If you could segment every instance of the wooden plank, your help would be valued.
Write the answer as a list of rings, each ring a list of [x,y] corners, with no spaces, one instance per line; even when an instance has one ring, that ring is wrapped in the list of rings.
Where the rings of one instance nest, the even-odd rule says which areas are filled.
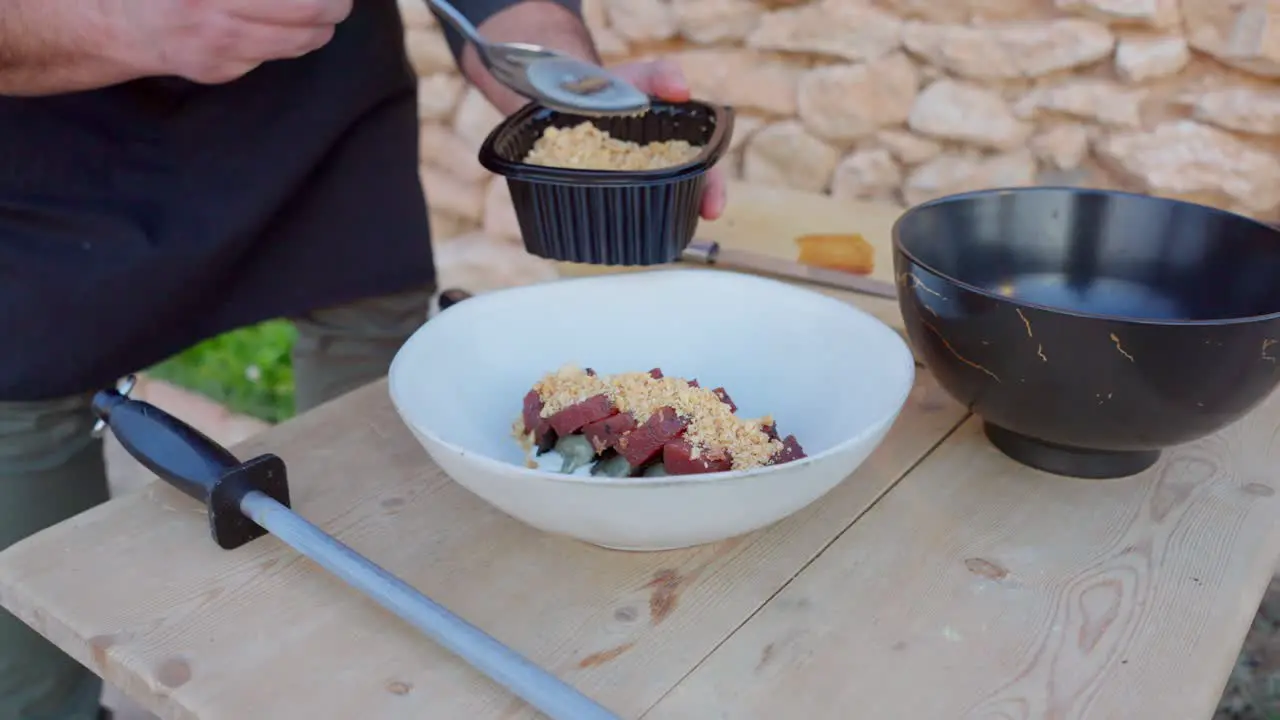
[[[749,536],[701,548],[665,553],[617,553],[534,531],[492,509],[443,475],[402,425],[379,382],[256,437],[237,450],[241,457],[270,449],[290,466],[296,510],[448,607],[629,718],[651,706],[963,420],[964,412],[922,372],[908,405],[885,441],[859,471],[824,498],[791,518]],[[214,547],[198,504],[158,483],[63,523],[0,553],[0,603],[162,717],[240,720],[247,718],[532,718],[529,708],[269,536],[231,553]]]
[[[728,247],[765,254],[789,260],[798,260],[797,237],[807,234],[861,234],[875,249],[875,267],[870,276],[890,282],[894,281],[891,230],[904,208],[889,203],[835,198],[829,195],[733,180],[729,185],[729,201],[723,215],[715,221],[700,221],[697,231],[697,238],[718,241]],[[579,275],[634,271],[634,268],[612,268],[560,262],[564,275]]]
[[[645,717],[650,720],[709,718],[849,717],[848,707],[864,718],[1112,718],[1128,720],[1210,719],[1280,554],[1280,441],[1280,395],[1246,420],[1211,438],[1167,452],[1158,467],[1134,478],[1115,481],[1070,480],[1020,468],[985,442],[976,418],[963,426]]]
[[[808,233],[831,234],[860,233],[875,249],[875,268],[870,276],[893,282],[891,228],[903,210],[891,204],[856,200],[840,200],[827,195],[736,181],[730,183],[728,204],[724,215],[716,221],[704,221],[699,224],[697,238],[721,242],[725,247],[756,252],[790,260],[798,260],[797,237]],[[857,297],[860,305],[891,326],[901,330],[902,320],[896,303],[878,298],[869,298],[823,289],[823,293],[849,300]],[[647,268],[626,268],[557,263],[557,269],[564,278],[643,271]]]
[[[728,204],[721,219],[699,222],[697,234],[699,238],[721,242],[726,246],[792,260],[798,260],[798,246],[794,239],[806,234],[860,234],[875,250],[875,265],[871,276],[889,282],[895,278],[892,263],[892,228],[904,209],[890,203],[837,198],[824,194],[738,181],[730,183]]]

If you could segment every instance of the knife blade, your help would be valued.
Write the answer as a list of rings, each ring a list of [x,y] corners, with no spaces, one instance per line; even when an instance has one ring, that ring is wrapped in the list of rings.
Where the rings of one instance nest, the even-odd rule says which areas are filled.
[[[723,248],[717,241],[694,240],[683,253],[680,260],[687,263],[747,271],[794,281],[805,282],[871,296],[897,300],[897,293],[894,284],[881,280],[823,268],[817,268],[756,253]],[[908,340],[908,345],[918,366],[927,367],[913,348]],[[905,330],[895,328],[902,335],[906,338]]]
[[[695,240],[684,250],[680,259],[684,262],[746,271],[794,281],[805,282],[866,295],[897,300],[897,292],[894,284],[877,279],[824,268],[814,267],[757,253],[726,248],[714,241]]]

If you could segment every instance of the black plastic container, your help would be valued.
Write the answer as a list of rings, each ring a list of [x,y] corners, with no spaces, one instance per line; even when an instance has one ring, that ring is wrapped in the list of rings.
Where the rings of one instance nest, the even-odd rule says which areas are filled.
[[[555,260],[604,265],[654,265],[676,261],[692,239],[697,227],[706,174],[727,151],[733,128],[733,109],[695,101],[676,103],[654,100],[649,111],[637,117],[588,117],[556,112],[531,103],[512,115],[490,133],[480,151],[479,160],[488,170],[506,177],[526,249],[534,255]],[[571,127],[587,120],[614,138],[642,143],[680,139],[704,147],[699,156],[688,164],[648,171],[599,171],[529,165],[522,161],[547,127]]]

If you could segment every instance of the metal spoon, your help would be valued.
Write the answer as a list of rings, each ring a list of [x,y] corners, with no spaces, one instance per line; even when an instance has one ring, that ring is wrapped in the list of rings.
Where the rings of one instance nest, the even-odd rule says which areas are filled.
[[[446,0],[426,0],[457,31],[474,45],[483,64],[496,79],[515,92],[553,110],[589,116],[640,114],[649,108],[649,97],[626,80],[595,65],[538,45],[519,43],[492,43],[483,38],[476,27]]]

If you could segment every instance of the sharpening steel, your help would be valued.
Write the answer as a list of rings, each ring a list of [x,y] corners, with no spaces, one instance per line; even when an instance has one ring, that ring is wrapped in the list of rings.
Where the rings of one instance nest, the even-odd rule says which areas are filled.
[[[130,376],[117,388],[98,392],[93,401],[93,411],[98,420],[94,432],[103,433],[108,427],[127,451],[161,479],[206,506],[213,539],[221,547],[230,551],[269,533],[384,607],[553,720],[619,720],[613,713],[437,603],[292,511],[285,465],[279,457],[268,453],[242,463],[226,449],[199,431],[149,403],[128,398],[135,381]]]

